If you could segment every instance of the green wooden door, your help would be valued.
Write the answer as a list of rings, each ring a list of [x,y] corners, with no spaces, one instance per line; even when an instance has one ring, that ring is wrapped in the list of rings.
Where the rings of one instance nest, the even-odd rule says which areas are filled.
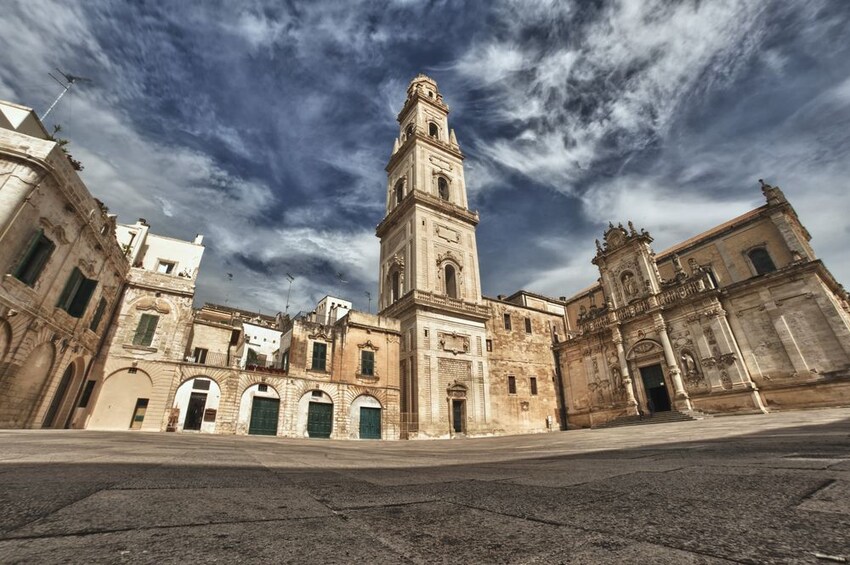
[[[332,431],[333,404],[309,402],[307,430],[310,438],[329,438]]]
[[[360,439],[381,439],[381,408],[360,407]]]
[[[280,401],[278,399],[259,397],[254,396],[253,400],[249,430],[248,434],[259,435],[277,435],[277,430],[279,407]]]

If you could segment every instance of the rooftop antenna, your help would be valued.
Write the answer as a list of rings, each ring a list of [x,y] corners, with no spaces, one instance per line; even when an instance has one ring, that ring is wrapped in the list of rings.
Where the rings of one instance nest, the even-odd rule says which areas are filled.
[[[285,313],[288,314],[289,304],[292,284],[295,279],[291,274],[287,272],[286,275],[287,280],[288,278],[289,284],[289,288],[288,290],[286,304],[285,309]]]
[[[371,315],[371,303],[372,297],[370,292],[369,291],[365,291],[365,295],[366,295],[368,299],[369,309],[368,311]]]
[[[62,91],[41,117],[42,122],[53,109],[59,101],[76,82],[94,82],[90,79],[65,73],[57,68],[57,72],[63,76],[65,80],[64,84],[60,78],[58,78],[51,73],[47,74],[63,87]]]

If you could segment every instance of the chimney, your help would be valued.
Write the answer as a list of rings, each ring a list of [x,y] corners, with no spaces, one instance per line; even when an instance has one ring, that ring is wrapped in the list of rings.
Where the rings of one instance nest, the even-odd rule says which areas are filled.
[[[202,245],[204,237],[202,234],[196,234],[196,236],[194,240],[193,241],[194,244],[198,245]]]

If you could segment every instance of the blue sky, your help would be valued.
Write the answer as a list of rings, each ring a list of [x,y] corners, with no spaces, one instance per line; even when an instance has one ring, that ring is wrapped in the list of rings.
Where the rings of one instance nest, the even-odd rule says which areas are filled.
[[[205,233],[207,248],[196,298],[270,312],[284,310],[288,272],[295,276],[290,311],[310,308],[326,293],[342,294],[366,310],[366,291],[376,297],[379,246],[373,230],[384,214],[385,171],[408,81],[421,71],[435,78],[451,110],[450,119],[464,154],[471,207],[481,213],[478,237],[483,290],[490,296],[523,288],[554,296],[570,295],[596,280],[593,241],[608,223],[630,219],[653,234],[657,251],[763,203],[757,178],[782,186],[811,232],[815,249],[841,282],[850,282],[849,215],[850,201],[850,3],[834,0],[788,1],[691,1],[633,0],[582,2],[253,1],[109,2],[5,0],[0,8],[0,97],[44,111],[59,91],[47,74],[55,67],[93,80],[68,94],[45,122],[61,124],[89,189],[126,223],[145,216],[156,233],[189,239]]]

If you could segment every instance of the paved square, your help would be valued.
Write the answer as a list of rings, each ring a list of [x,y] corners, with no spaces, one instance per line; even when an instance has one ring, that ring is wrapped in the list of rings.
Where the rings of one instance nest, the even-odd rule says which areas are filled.
[[[0,563],[139,563],[204,562],[345,563],[358,562],[425,563],[827,563],[850,559],[850,409],[832,409],[706,419],[701,421],[524,436],[425,442],[352,442],[179,434],[115,433],[75,431],[0,431]]]

